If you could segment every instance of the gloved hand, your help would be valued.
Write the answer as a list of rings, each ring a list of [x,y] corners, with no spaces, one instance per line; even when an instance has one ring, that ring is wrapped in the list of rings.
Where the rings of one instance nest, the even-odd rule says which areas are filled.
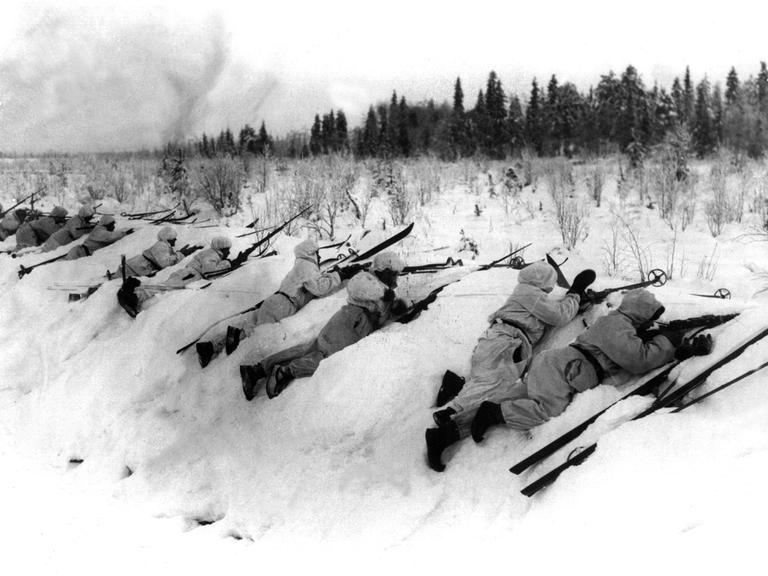
[[[383,302],[393,302],[395,298],[395,292],[392,288],[387,288],[382,298]]]
[[[707,355],[712,351],[713,345],[713,340],[710,334],[702,335],[704,334],[696,336],[691,342],[683,342],[675,351],[675,358],[679,360],[684,360],[693,356],[700,356]]]
[[[588,287],[595,281],[596,277],[595,270],[587,269],[576,275],[567,293],[570,294],[576,294],[580,296],[580,301],[584,301],[586,299],[585,292]]]
[[[230,262],[233,268],[239,266],[243,264],[247,261],[248,255],[242,251],[238,253],[238,254],[235,258],[230,260]]]
[[[402,299],[398,298],[399,299],[395,299],[391,307],[391,313],[396,316],[402,315],[408,310],[408,306],[406,302]]]
[[[178,250],[184,256],[188,256],[194,252],[202,248],[202,246],[196,245],[186,245]]]
[[[363,264],[353,264],[340,268],[338,268],[334,271],[339,274],[340,279],[343,281],[350,279],[359,272],[364,269],[365,265]]]

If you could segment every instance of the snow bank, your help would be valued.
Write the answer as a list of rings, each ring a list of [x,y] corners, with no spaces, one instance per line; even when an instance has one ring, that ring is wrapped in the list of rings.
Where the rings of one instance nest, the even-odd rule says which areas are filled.
[[[766,468],[768,393],[761,373],[681,414],[662,414],[616,427],[648,402],[640,397],[611,411],[591,433],[602,435],[596,455],[532,500],[518,493],[541,469],[516,478],[507,471],[517,460],[621,396],[627,389],[602,386],[578,396],[564,415],[526,434],[497,427],[480,446],[466,440],[446,452],[447,472],[435,475],[425,464],[424,429],[432,425],[431,408],[444,370],[467,374],[470,354],[490,315],[515,286],[517,272],[506,268],[470,274],[467,268],[409,278],[400,291],[413,300],[449,278],[458,277],[418,319],[407,325],[392,325],[322,362],[314,377],[297,380],[277,399],[243,400],[237,365],[313,337],[344,301],[344,291],[312,303],[293,318],[260,329],[231,356],[222,355],[201,371],[194,353],[173,354],[213,321],[246,308],[272,293],[292,264],[292,248],[300,238],[280,237],[275,244],[279,255],[256,261],[205,289],[163,292],[133,321],[116,305],[117,281],[107,282],[84,302],[68,303],[62,284],[89,283],[154,242],[156,227],[143,226],[133,235],[87,259],[45,265],[20,280],[17,267],[42,261],[50,255],[0,256],[0,392],[1,450],[8,472],[2,486],[12,526],[36,533],[21,540],[14,529],[5,538],[52,550],[34,561],[83,563],[89,540],[111,556],[127,549],[184,557],[191,572],[220,568],[219,559],[240,567],[272,562],[282,568],[389,571],[403,567],[433,569],[432,554],[451,573],[487,564],[519,570],[557,568],[605,572],[651,566],[652,553],[661,552],[667,562],[753,557],[754,523],[768,503],[761,490]],[[436,261],[455,253],[459,227],[479,242],[483,263],[510,251],[510,244],[534,243],[524,254],[530,261],[559,246],[559,235],[549,219],[504,213],[499,199],[483,200],[483,217],[474,216],[475,199],[456,189],[420,218],[415,231],[399,248],[410,263]],[[739,320],[715,331],[718,355],[768,321],[768,311],[750,296],[759,288],[746,264],[766,262],[760,246],[739,244],[734,233],[712,283],[684,276],[655,291],[667,308],[666,319],[749,309]],[[591,235],[577,254],[554,250],[569,278],[586,265],[600,271],[605,212],[596,212]],[[767,353],[758,346],[710,378],[709,388],[754,365]],[[204,241],[222,233],[233,236],[244,228],[179,229],[179,244]],[[694,259],[712,251],[701,225],[685,242]],[[583,318],[546,341],[546,347],[564,345],[585,327]],[[689,296],[725,285],[735,294],[729,302]],[[678,371],[683,380],[708,362],[696,358]],[[587,324],[619,301],[618,295],[586,317]],[[625,284],[627,280],[599,277],[596,288]],[[361,248],[379,239],[372,235],[361,240]],[[67,531],[82,519],[88,528]],[[642,213],[652,231],[660,225]],[[249,242],[235,239],[234,253]],[[727,540],[727,555],[715,545]]]

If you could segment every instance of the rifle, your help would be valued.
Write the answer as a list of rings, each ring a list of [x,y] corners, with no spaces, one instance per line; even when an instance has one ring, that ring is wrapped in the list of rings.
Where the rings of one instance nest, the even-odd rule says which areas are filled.
[[[586,292],[587,301],[593,304],[601,302],[610,294],[615,292],[635,289],[649,286],[658,287],[663,286],[667,280],[667,275],[663,270],[657,269],[653,269],[648,274],[648,280],[633,284],[597,291],[589,289]]]
[[[400,275],[405,275],[415,273],[429,273],[434,272],[456,266],[464,266],[462,259],[455,260],[451,257],[448,257],[446,261],[442,263],[428,264],[410,266],[406,266],[400,273]]]
[[[133,213],[121,212],[121,216],[132,220],[135,219],[144,219],[149,216],[154,216],[161,213],[166,212],[174,211],[180,204],[180,202],[173,207],[169,209],[163,209],[159,210],[140,213]]]
[[[33,192],[33,193],[29,195],[9,208],[2,212],[0,212],[0,218],[4,217],[7,214],[17,207],[24,203],[28,200],[33,198],[37,192]]]
[[[239,238],[244,237],[264,232],[273,230],[276,226],[272,226],[264,228],[258,230],[254,230],[250,232],[237,235],[234,237]]]
[[[266,243],[273,237],[279,233],[292,222],[301,216],[311,208],[311,206],[306,206],[306,207],[279,226],[275,228],[263,238],[257,241],[248,248],[240,252],[236,258],[238,259],[243,258],[242,263],[231,268],[226,272],[230,272],[238,268],[244,264],[250,254],[262,245]],[[268,247],[267,245],[258,255],[262,256]]]
[[[434,289],[424,298],[412,304],[404,314],[399,317],[396,321],[403,324],[408,323],[418,317],[422,311],[427,309],[429,305],[435,301],[439,293],[449,285],[458,282],[465,277],[462,277],[448,282]],[[486,265],[482,265],[471,271],[469,273],[491,269],[506,259],[510,259],[516,254],[531,245],[530,243]]]

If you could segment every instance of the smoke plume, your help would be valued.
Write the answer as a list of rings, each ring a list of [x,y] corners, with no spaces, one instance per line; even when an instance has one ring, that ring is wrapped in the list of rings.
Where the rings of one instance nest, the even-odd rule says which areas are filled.
[[[226,85],[243,76],[230,61],[227,33],[220,18],[213,16],[180,22],[167,14],[163,17],[143,15],[114,9],[48,9],[32,17],[10,51],[0,59],[0,150],[23,152],[62,151],[115,151],[159,146],[170,139],[181,139],[198,134],[210,124],[212,94],[217,94],[217,101],[231,90]],[[238,85],[232,92],[250,94],[250,102],[242,107],[251,115],[259,112],[253,102],[263,102],[278,83],[273,76],[262,74],[247,77],[248,85]],[[232,121],[253,123],[255,118],[237,118]]]

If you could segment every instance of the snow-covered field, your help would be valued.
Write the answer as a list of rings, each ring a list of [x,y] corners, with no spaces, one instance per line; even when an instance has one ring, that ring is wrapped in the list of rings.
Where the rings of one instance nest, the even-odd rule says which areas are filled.
[[[446,192],[416,215],[414,232],[396,248],[411,265],[461,256],[467,267],[404,279],[401,291],[413,300],[447,279],[463,274],[413,323],[391,325],[324,361],[314,377],[298,380],[274,401],[261,395],[248,404],[242,395],[237,365],[312,337],[344,302],[344,291],[313,303],[280,324],[262,327],[231,356],[220,356],[202,371],[193,352],[173,354],[212,321],[245,308],[272,293],[293,262],[292,248],[301,238],[282,236],[274,243],[278,256],[254,261],[204,290],[182,290],[160,294],[134,321],[118,307],[115,296],[120,281],[110,281],[84,302],[68,303],[62,284],[86,283],[152,244],[158,227],[140,224],[136,233],[84,260],[55,262],[19,279],[17,269],[61,253],[0,259],[0,508],[2,515],[0,566],[13,566],[7,573],[208,573],[227,570],[339,573],[391,573],[395,571],[550,573],[762,573],[761,541],[768,504],[768,369],[680,414],[661,413],[624,425],[601,437],[596,455],[530,500],[518,491],[548,467],[546,463],[516,478],[507,469],[522,457],[622,395],[622,391],[605,385],[578,396],[564,415],[527,434],[495,427],[480,446],[466,440],[444,454],[448,470],[438,475],[425,465],[424,429],[432,425],[432,404],[444,370],[468,373],[470,354],[489,314],[507,298],[518,275],[512,268],[469,273],[469,265],[493,261],[516,245],[532,242],[524,254],[528,262],[550,254],[569,259],[562,269],[569,278],[586,266],[598,270],[597,289],[638,281],[630,266],[623,278],[604,276],[603,259],[613,208],[635,222],[656,268],[666,268],[671,234],[654,209],[630,204],[619,207],[609,186],[601,208],[591,209],[588,237],[569,254],[564,250],[544,187],[524,190],[520,204],[505,212],[501,198],[470,194],[461,186]],[[713,331],[717,345],[711,357],[690,360],[677,372],[683,380],[768,323],[765,300],[754,296],[766,282],[753,272],[768,269],[766,246],[743,235],[755,221],[752,213],[714,240],[700,213],[688,229],[678,234],[677,258],[685,261],[665,287],[652,289],[667,308],[666,319],[745,310],[738,319]],[[206,229],[179,226],[179,245],[245,232],[245,215]],[[760,343],[710,378],[707,390],[766,359],[768,343]],[[595,428],[610,429],[612,422],[647,405],[650,399],[636,398],[609,412]],[[480,254],[473,264],[470,252],[457,252],[460,228],[478,243]],[[697,266],[714,252],[720,256],[709,279],[697,277]],[[728,301],[690,296],[727,286],[734,296]],[[581,326],[580,320],[549,343],[565,344]],[[392,231],[366,235],[358,247],[364,249]],[[100,210],[118,213],[131,208],[107,203]],[[235,239],[233,254],[248,244],[246,239]],[[339,235],[358,230],[347,220]]]

